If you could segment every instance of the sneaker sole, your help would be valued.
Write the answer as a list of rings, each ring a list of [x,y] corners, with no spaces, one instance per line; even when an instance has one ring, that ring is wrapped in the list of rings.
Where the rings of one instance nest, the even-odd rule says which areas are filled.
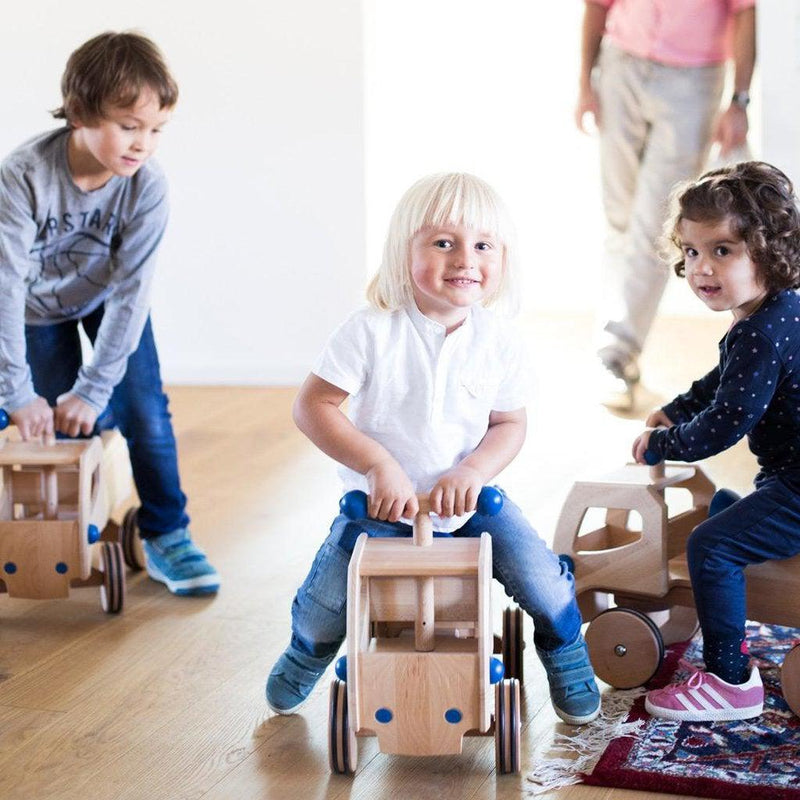
[[[294,715],[300,708],[306,704],[308,697],[289,709],[281,709],[275,706],[267,699],[267,705],[270,710],[275,713],[282,716]]]
[[[570,715],[554,706],[554,709],[558,717],[565,723],[573,725],[581,725],[589,723],[598,717],[600,713],[600,707],[589,714],[581,716]]]
[[[759,717],[763,711],[763,703],[748,707],[697,711],[670,709],[664,708],[651,704],[647,698],[645,704],[645,710],[652,716],[672,721],[706,722],[733,721]]]
[[[218,575],[206,575],[188,579],[174,580],[169,579],[154,566],[146,563],[146,570],[150,578],[166,585],[170,592],[179,595],[212,594],[218,591],[220,583]]]

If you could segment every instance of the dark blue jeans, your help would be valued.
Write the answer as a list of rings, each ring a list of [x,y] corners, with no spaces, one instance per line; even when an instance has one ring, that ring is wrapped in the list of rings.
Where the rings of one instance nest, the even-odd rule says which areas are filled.
[[[188,525],[189,519],[186,513],[186,497],[180,487],[176,444],[168,408],[168,399],[162,388],[159,361],[149,317],[137,348],[129,358],[124,376],[113,392],[108,406],[97,419],[96,431],[118,427],[128,444],[134,480],[141,504],[138,514],[138,524],[143,538],[170,532]],[[32,371],[35,391],[54,407],[57,397],[73,388],[82,360],[78,326],[79,320],[44,326],[26,326],[27,359]],[[103,305],[79,321],[90,341],[94,343],[103,315]]]
[[[741,643],[745,638],[746,604],[744,567],[774,559],[784,559],[800,553],[800,482],[795,478],[773,477],[758,480],[755,491],[706,520],[693,531],[687,543],[687,556],[695,602],[704,640],[719,645]]]

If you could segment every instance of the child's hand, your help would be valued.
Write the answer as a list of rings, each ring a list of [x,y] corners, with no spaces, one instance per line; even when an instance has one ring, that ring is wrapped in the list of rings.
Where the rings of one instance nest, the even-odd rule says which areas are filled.
[[[367,471],[366,476],[369,488],[368,513],[370,517],[391,522],[396,522],[402,518],[413,519],[419,511],[419,507],[414,487],[405,472],[395,460],[391,459],[377,464]]]
[[[645,464],[644,454],[648,447],[651,434],[655,428],[649,426],[644,432],[637,437],[633,444],[632,453],[634,460],[638,463]]]
[[[48,403],[43,397],[37,396],[31,402],[9,414],[10,421],[16,425],[23,440],[26,441],[46,435],[52,435],[54,431],[54,417],[53,412]]]
[[[672,427],[674,424],[661,408],[657,408],[652,411],[645,420],[645,424],[647,428],[666,427]]]
[[[484,481],[482,474],[469,466],[459,465],[442,476],[432,489],[430,495],[431,511],[443,517],[459,516],[475,510],[479,493],[483,487]]]
[[[92,407],[73,394],[67,393],[58,398],[54,417],[55,429],[70,437],[75,437],[82,433],[87,436],[92,433],[98,414]]]

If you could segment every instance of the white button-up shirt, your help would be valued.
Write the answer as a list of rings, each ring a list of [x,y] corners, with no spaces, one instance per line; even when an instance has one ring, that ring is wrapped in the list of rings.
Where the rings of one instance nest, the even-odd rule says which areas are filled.
[[[490,411],[512,411],[525,407],[528,391],[529,377],[519,340],[509,325],[481,306],[472,306],[465,322],[448,336],[444,326],[427,318],[414,305],[401,311],[384,312],[369,308],[354,312],[332,335],[313,369],[314,374],[349,393],[347,415],[358,429],[380,443],[402,466],[418,493],[429,492],[441,475],[453,467],[476,448],[488,430]],[[340,469],[345,491],[368,488],[365,477],[343,465]],[[435,530],[448,531],[462,526],[468,517],[433,519]]]

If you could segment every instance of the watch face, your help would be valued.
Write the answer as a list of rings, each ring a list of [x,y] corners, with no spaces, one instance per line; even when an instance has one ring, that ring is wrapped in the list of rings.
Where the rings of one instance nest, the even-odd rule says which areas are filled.
[[[749,92],[735,92],[732,97],[732,103],[737,105],[743,108],[747,108],[750,101]]]

